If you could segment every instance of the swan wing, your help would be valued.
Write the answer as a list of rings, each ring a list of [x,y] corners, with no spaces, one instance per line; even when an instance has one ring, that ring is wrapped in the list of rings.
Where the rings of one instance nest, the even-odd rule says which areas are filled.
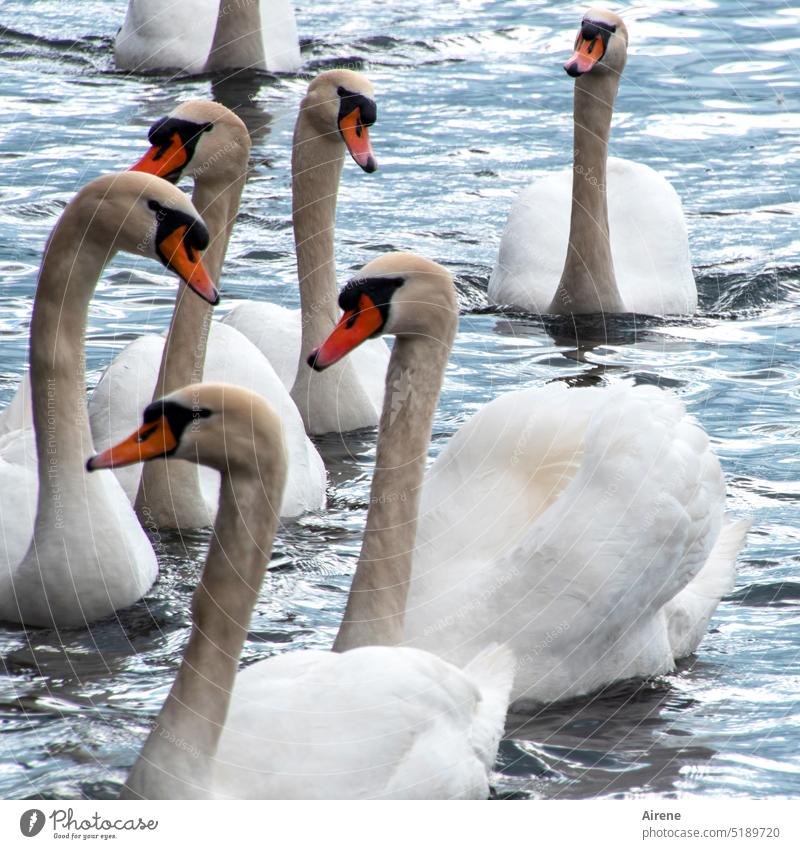
[[[491,640],[509,644],[519,661],[515,693],[547,701],[589,691],[620,677],[657,674],[671,668],[672,658],[660,609],[694,579],[708,558],[722,526],[724,480],[705,433],[687,416],[680,400],[653,387],[567,388],[554,385],[509,394],[488,405],[457,433],[431,468],[425,484],[406,620],[407,639],[458,664]]]
[[[406,648],[368,647],[339,654],[316,651],[288,653],[251,666],[238,676],[227,723],[217,753],[218,790],[230,798],[485,798],[488,794],[487,762],[493,762],[495,752],[474,750],[473,736],[492,741],[499,732],[487,733],[481,688],[464,672],[428,653]],[[510,662],[498,649],[496,656],[477,662],[475,677],[487,690],[507,688]],[[501,698],[495,697],[492,714]]]
[[[297,371],[301,346],[301,310],[290,310],[282,306],[266,302],[248,302],[239,305],[224,317],[221,323],[236,329],[258,348],[271,364],[287,391],[291,391]]]

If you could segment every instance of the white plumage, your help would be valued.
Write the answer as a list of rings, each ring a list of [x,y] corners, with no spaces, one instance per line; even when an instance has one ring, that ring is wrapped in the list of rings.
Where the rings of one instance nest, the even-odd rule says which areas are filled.
[[[383,403],[385,376],[391,352],[383,339],[369,340],[353,351],[346,362],[342,364],[338,380],[316,380],[310,393],[314,396],[307,399],[294,398],[305,409],[314,408],[317,432],[346,432],[373,425],[378,421]],[[300,353],[303,322],[301,310],[293,310],[265,302],[248,302],[237,306],[223,319],[223,323],[237,329],[255,345],[275,369],[284,385],[289,391],[295,386]]]
[[[429,471],[424,488],[405,626],[406,643],[427,649],[459,665],[489,641],[506,643],[519,661],[513,696],[519,707],[586,694],[618,679],[657,675],[674,669],[674,659],[694,651],[720,598],[733,585],[736,558],[749,522],[724,523],[725,487],[721,470],[704,431],[690,419],[678,398],[652,387],[569,388],[555,384],[511,393],[488,404],[454,435]]]
[[[118,69],[137,71],[174,69],[183,74],[198,74],[211,69],[207,65],[220,17],[247,12],[247,3],[232,1],[220,10],[220,0],[130,0],[123,25],[117,35],[115,43],[115,64]],[[300,67],[300,54],[294,12],[291,0],[259,0],[261,48],[255,55],[243,52],[237,67],[290,72]]]
[[[375,798],[486,798],[489,792],[488,777],[504,727],[506,706],[514,670],[513,658],[509,650],[493,647],[485,651],[463,670],[419,650],[379,646],[355,649],[341,654],[319,651],[290,652],[253,665],[238,675],[226,724],[212,766],[214,796],[237,799],[274,798],[290,799]]]
[[[697,310],[697,294],[691,264],[687,230],[679,197],[671,184],[649,166],[610,156],[608,160],[607,191],[609,235],[617,286],[626,311],[652,315],[687,314]],[[491,303],[514,305],[533,313],[548,313],[564,268],[569,237],[573,171],[566,169],[534,181],[520,195],[512,207],[502,238],[497,262],[490,279],[488,292]]]
[[[223,382],[250,389],[268,400],[282,418],[289,461],[289,472],[281,510],[283,517],[294,517],[304,512],[322,508],[325,503],[326,474],[322,458],[307,436],[297,408],[270,364],[250,341],[235,329],[219,323],[213,323],[209,334],[203,378],[207,382]],[[152,401],[165,341],[163,336],[145,335],[126,346],[105,371],[89,401],[90,422],[95,445],[99,451],[115,444],[138,426],[142,410]],[[219,496],[219,472],[204,466],[198,469],[204,504],[197,504],[197,527],[213,523]],[[113,470],[132,503],[136,497],[143,467],[136,465]],[[183,499],[182,508],[188,508],[182,493],[175,492],[176,501]]]

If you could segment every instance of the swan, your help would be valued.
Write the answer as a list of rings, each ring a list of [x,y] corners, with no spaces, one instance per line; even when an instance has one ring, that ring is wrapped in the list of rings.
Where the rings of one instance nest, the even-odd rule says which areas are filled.
[[[291,72],[297,70],[301,63],[294,11],[291,0],[184,0],[169,2],[162,0],[129,0],[125,20],[115,39],[115,62],[117,69],[139,72],[158,70],[174,70],[183,74],[195,74],[236,69],[255,69],[276,72]]]
[[[725,518],[725,480],[705,432],[690,418],[678,397],[654,387],[621,385],[575,389],[558,383],[511,392],[487,404],[456,432],[433,463],[421,488],[418,528],[403,523],[402,514],[388,512],[383,525],[395,531],[376,548],[373,559],[380,563],[413,550],[413,567],[399,644],[422,648],[460,666],[490,641],[507,645],[517,658],[512,709],[528,711],[531,706],[589,694],[614,681],[663,674],[697,647],[722,596],[733,587],[736,559],[750,522]],[[444,275],[430,277],[425,288],[403,276],[398,263],[344,289],[339,301],[345,315],[312,360],[318,369],[337,361],[368,337],[401,331],[416,334],[398,351],[400,336],[395,343],[389,378],[401,389],[386,422],[386,441],[396,439],[399,461],[378,463],[371,499],[417,498],[418,485],[398,479],[408,456],[425,457],[429,428],[422,417],[415,427],[418,395],[438,391],[442,375],[427,364],[451,342],[418,302],[434,302],[434,287],[448,288]],[[336,646],[351,649],[372,640],[349,607]],[[429,352],[417,359],[406,353],[412,342]],[[351,602],[362,588],[356,575]],[[407,425],[390,427],[392,415]],[[378,572],[375,564],[363,580]]]
[[[87,481],[83,469],[86,453],[92,449],[85,397],[84,336],[90,300],[103,267],[120,250],[159,259],[204,297],[215,303],[218,295],[198,257],[208,244],[208,233],[196,210],[179,190],[160,179],[143,174],[124,173],[98,178],[84,187],[68,204],[48,239],[39,276],[30,329],[30,368],[32,392],[32,426],[4,434],[0,442],[0,619],[34,626],[79,627],[138,601],[158,575],[156,557],[116,479],[109,472]]]
[[[356,352],[356,360],[344,363],[321,376],[304,365],[309,352],[321,344],[337,323],[337,289],[334,246],[336,202],[345,149],[365,172],[370,173],[378,168],[367,131],[377,118],[373,88],[366,76],[346,69],[323,72],[310,83],[299,111],[294,133],[292,159],[293,189],[293,218],[301,307],[293,311],[274,304],[249,302],[235,307],[222,322],[239,330],[263,351],[290,390],[309,434],[344,432],[377,425],[383,400],[384,378],[390,353],[383,339],[372,340]]]
[[[288,483],[280,513],[287,518],[325,506],[326,475],[323,460],[305,433],[302,419],[286,388],[262,353],[237,329],[211,321],[211,306],[187,294],[183,286],[178,292],[174,314],[167,336],[144,334],[124,348],[103,374],[89,402],[91,428],[96,446],[104,448],[118,441],[137,425],[140,411],[153,399],[197,380],[222,381],[247,387],[269,399],[283,419],[290,459]],[[195,177],[193,201],[206,222],[211,239],[205,264],[214,280],[219,281],[231,231],[235,221],[248,170],[250,143],[245,124],[226,107],[207,101],[189,101],[153,125],[149,134],[152,147],[133,168],[174,180],[183,171]],[[219,474],[213,469],[176,461],[121,468],[116,473],[145,527],[196,528],[213,524],[219,489]]]
[[[594,8],[585,13],[572,55],[564,69],[575,79],[573,168],[535,181],[524,190],[512,208],[501,241],[497,262],[490,278],[488,293],[491,303],[514,305],[531,312],[559,314],[632,312],[656,315],[693,313],[697,306],[697,292],[691,266],[687,231],[680,200],[669,182],[646,165],[606,156],[614,102],[626,59],[628,33],[623,20],[611,12]]]
[[[421,650],[375,645],[340,654],[317,650],[292,652],[259,661],[237,675],[238,662],[272,547],[287,466],[280,417],[259,395],[227,384],[201,384],[184,388],[147,407],[142,427],[127,440],[88,461],[89,471],[167,455],[214,466],[221,473],[221,491],[214,535],[200,583],[192,602],[193,627],[176,679],[122,791],[124,798],[487,798],[488,778],[503,727],[514,661],[505,649],[493,648],[479,656],[463,671]],[[374,601],[391,615],[398,601],[390,588],[375,587]],[[399,576],[411,566],[408,556],[392,570]],[[435,393],[423,404],[432,414]],[[419,467],[425,454],[414,458]]]

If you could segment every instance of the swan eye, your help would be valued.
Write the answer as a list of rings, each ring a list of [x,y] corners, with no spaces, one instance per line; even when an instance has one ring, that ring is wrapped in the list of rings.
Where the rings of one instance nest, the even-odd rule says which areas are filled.
[[[145,429],[141,429],[137,434],[135,439],[137,443],[142,443],[146,441],[158,428],[157,424]]]

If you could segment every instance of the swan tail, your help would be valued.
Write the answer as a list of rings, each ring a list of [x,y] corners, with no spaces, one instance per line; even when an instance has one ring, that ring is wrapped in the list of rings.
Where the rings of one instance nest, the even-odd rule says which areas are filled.
[[[504,731],[506,714],[516,671],[516,661],[513,653],[508,647],[498,644],[491,644],[471,660],[464,668],[464,673],[480,691],[480,699],[476,707],[472,730],[472,743],[477,756],[482,760],[488,770],[492,768],[500,741]]]
[[[746,535],[752,523],[749,518],[726,523],[723,527],[703,568],[683,590],[665,605],[669,643],[675,660],[684,657],[695,651],[706,631],[710,620],[722,597],[733,589],[735,582],[737,556],[744,543]]]

